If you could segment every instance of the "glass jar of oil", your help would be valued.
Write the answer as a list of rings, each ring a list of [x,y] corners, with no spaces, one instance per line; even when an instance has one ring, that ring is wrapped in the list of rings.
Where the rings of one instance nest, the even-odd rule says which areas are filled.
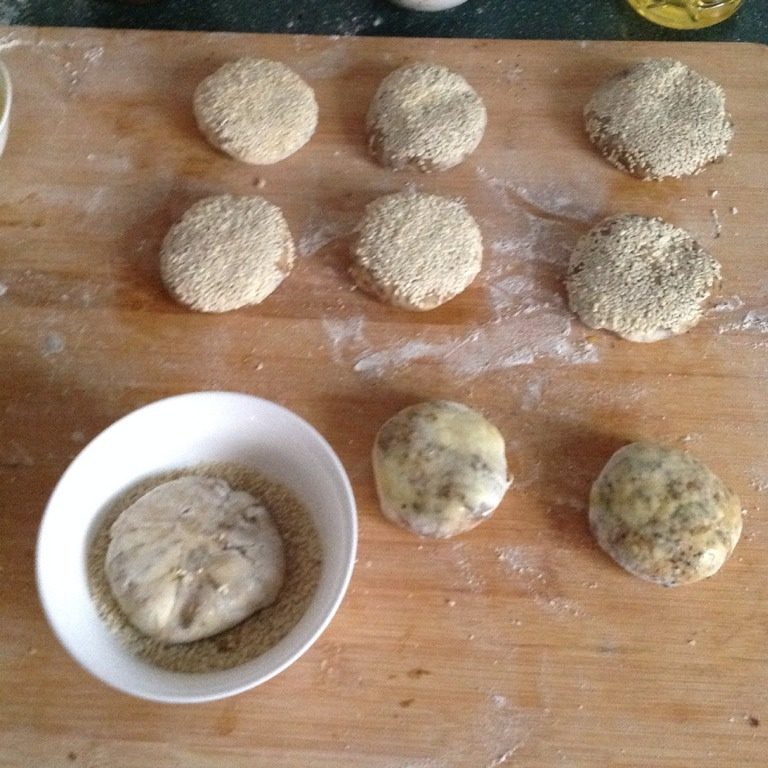
[[[628,0],[629,4],[640,14],[651,21],[664,26],[679,29],[697,29],[712,25],[725,20],[733,14],[741,4],[742,0]]]

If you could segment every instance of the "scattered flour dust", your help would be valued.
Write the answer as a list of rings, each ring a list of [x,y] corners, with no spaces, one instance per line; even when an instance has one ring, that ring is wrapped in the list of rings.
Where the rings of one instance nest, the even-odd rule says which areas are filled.
[[[102,46],[85,43],[66,42],[48,39],[41,39],[30,30],[22,30],[18,32],[12,31],[0,37],[0,55],[16,48],[26,48],[49,58],[57,76],[62,77],[68,93],[72,93],[88,73],[97,65],[104,55],[104,50]],[[8,15],[17,16],[17,10],[28,4],[11,0],[0,0],[0,23],[13,24]]]
[[[327,321],[324,325],[335,362],[350,364],[361,376],[378,377],[424,362],[439,362],[443,368],[466,379],[547,360],[564,365],[590,364],[599,361],[598,351],[566,306],[562,284],[570,249],[587,222],[595,217],[601,195],[599,189],[591,193],[584,187],[563,189],[561,183],[526,184],[509,181],[499,173],[479,168],[477,172],[489,194],[491,207],[503,214],[482,222],[485,250],[483,269],[474,287],[485,291],[489,318],[462,326],[425,326],[407,338],[379,340],[361,313],[342,322]],[[354,223],[346,219],[324,219],[320,210],[311,219],[299,241],[299,253],[308,255],[339,235],[353,231]]]
[[[6,294],[8,290],[8,286],[0,281],[0,297],[4,296]]]
[[[536,717],[512,705],[506,697],[496,693],[490,693],[484,707],[485,711],[475,724],[473,730],[477,733],[486,756],[485,761],[479,760],[475,763],[480,768],[495,768],[507,764],[531,737],[536,728]]]
[[[579,618],[584,615],[581,606],[576,602],[570,599],[554,593],[547,577],[546,570],[535,554],[524,547],[507,546],[496,549],[497,559],[505,573],[519,582],[523,589],[532,596],[534,604],[541,610],[562,618]]]
[[[485,585],[484,579],[475,569],[467,555],[466,546],[463,541],[457,541],[451,547],[451,560],[458,573],[460,580],[459,587],[467,588],[472,592],[478,592],[482,591]]]
[[[486,373],[530,364],[543,358],[565,364],[582,364],[598,362],[599,356],[596,347],[585,339],[582,331],[574,331],[574,322],[562,296],[543,286],[534,275],[516,272],[518,266],[513,258],[509,258],[508,245],[493,244],[490,249],[486,290],[492,318],[487,322],[462,329],[440,329],[441,338],[434,338],[435,329],[429,329],[406,340],[399,340],[374,346],[368,339],[365,318],[358,316],[342,322],[326,321],[324,325],[336,362],[352,358],[353,369],[362,375],[374,376],[400,369],[420,361],[437,361],[455,373],[470,379]]]
[[[48,356],[58,354],[64,351],[65,347],[65,341],[61,334],[51,331],[46,334],[43,341],[43,355]]]
[[[503,174],[484,167],[477,167],[476,172],[479,179],[496,198],[496,203],[510,212],[515,212],[521,209],[544,219],[587,223],[595,219],[603,209],[602,193],[594,180],[590,179],[568,182],[572,186],[567,186],[561,178],[548,181],[532,183],[513,180]],[[512,153],[507,161],[511,167],[516,163],[516,157]]]
[[[348,47],[342,42],[337,42],[332,45],[319,51],[308,52],[294,64],[294,68],[303,76],[309,79],[328,79],[341,76],[352,66]]]
[[[732,312],[736,311],[744,306],[744,301],[739,296],[721,297],[717,299],[709,310],[709,314],[718,314]]]
[[[750,485],[753,489],[760,493],[764,493],[768,492],[768,476],[766,477],[755,477],[751,480]]]
[[[748,311],[739,319],[722,325],[719,329],[719,333],[725,333],[733,331],[741,331],[756,334],[768,334],[768,309],[754,309]]]
[[[297,240],[297,252],[300,257],[308,257],[314,254],[338,238],[346,236],[353,232],[359,218],[359,211],[351,211],[331,210],[318,206],[313,206]]]
[[[342,333],[337,325],[327,324],[326,331],[330,334],[337,358],[343,354],[338,350],[343,344],[355,356],[353,369],[361,374],[374,376],[386,371],[397,370],[417,361],[437,361],[456,373],[470,379],[487,372],[502,370],[530,364],[540,359],[549,359],[564,363],[576,364],[593,363],[599,359],[597,350],[593,345],[573,332],[571,319],[565,310],[544,305],[534,306],[529,303],[524,311],[515,312],[510,316],[497,315],[492,322],[469,328],[461,332],[445,333],[446,338],[438,341],[417,336],[406,341],[391,342],[373,350],[366,341],[365,322],[361,316],[349,320],[350,330]],[[520,303],[531,301],[527,298]]]

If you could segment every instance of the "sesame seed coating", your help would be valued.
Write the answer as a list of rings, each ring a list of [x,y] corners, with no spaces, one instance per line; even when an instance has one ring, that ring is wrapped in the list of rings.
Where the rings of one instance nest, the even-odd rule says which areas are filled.
[[[666,58],[644,60],[613,77],[598,88],[583,110],[587,132],[591,140],[611,163],[635,176],[646,179],[678,178],[694,174],[725,155],[733,133],[731,118],[726,110],[723,90],[720,86],[678,61]]]
[[[658,218],[648,218],[631,214],[623,214],[606,219],[581,238],[571,254],[566,283],[570,307],[586,325],[598,329],[607,329],[630,341],[652,342],[685,332],[698,322],[702,314],[702,304],[711,293],[720,276],[720,264],[695,242],[688,233]]]
[[[418,63],[395,70],[382,81],[369,108],[366,124],[371,152],[382,165],[398,170],[410,166],[425,172],[433,170],[445,170],[459,164],[476,149],[483,136],[487,120],[486,109],[480,97],[463,77],[440,65]]]
[[[384,301],[409,310],[428,310],[439,306],[462,292],[473,280],[480,270],[482,261],[482,237],[478,226],[461,201],[417,192],[407,191],[380,197],[367,206],[353,250],[353,262],[349,270],[359,286]]]
[[[243,58],[226,64],[199,83],[193,98],[194,113],[200,130],[213,145],[236,159],[253,164],[271,164],[282,160],[295,152],[310,140],[317,124],[318,108],[312,88],[294,72],[282,63],[265,59]]]
[[[171,295],[189,308],[203,312],[224,312],[260,302],[273,292],[290,272],[294,261],[294,245],[286,222],[279,208],[258,196],[244,197],[223,195],[206,198],[194,204],[168,232],[161,248],[161,277]]]

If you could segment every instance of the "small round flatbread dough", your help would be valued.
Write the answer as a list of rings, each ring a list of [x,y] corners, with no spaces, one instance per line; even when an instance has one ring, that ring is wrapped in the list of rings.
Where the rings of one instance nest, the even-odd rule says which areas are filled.
[[[607,218],[579,240],[571,255],[566,281],[570,307],[588,327],[609,330],[628,340],[636,342],[653,342],[683,333],[695,325],[702,316],[703,305],[720,279],[720,265],[686,232],[658,218],[647,218],[630,213]]]
[[[448,401],[430,401],[406,408],[382,425],[375,439],[372,458],[376,487],[382,513],[388,519],[421,536],[436,538],[451,537],[473,528],[490,516],[500,503],[509,486],[504,439],[496,427],[476,411],[462,404]]]
[[[612,456],[592,487],[589,508],[590,526],[601,548],[626,570],[644,579],[666,586],[674,586],[694,582],[711,576],[719,570],[735,548],[742,530],[742,509],[738,497],[700,461],[683,452],[641,441],[623,447]]]
[[[199,128],[211,144],[234,158],[252,164],[273,164],[288,157],[307,143],[315,131],[318,117],[318,108],[313,89],[298,75],[282,63],[265,59],[244,58],[225,64],[198,85],[193,98],[193,109]]]
[[[222,195],[203,199],[189,208],[178,222],[171,227],[162,244],[160,264],[162,279],[169,293],[181,303],[196,311],[220,313],[259,303],[272,293],[291,271],[294,261],[294,244],[286,222],[279,208],[258,196],[240,197]]]
[[[732,120],[726,110],[723,90],[720,86],[676,60],[665,58],[644,60],[615,76],[599,87],[584,108],[586,129],[590,139],[611,163],[635,176],[644,179],[678,178],[694,174],[726,154],[733,132]]]
[[[407,167],[413,167],[425,172],[446,170],[459,164],[476,149],[482,139],[487,121],[486,110],[481,98],[463,77],[442,66],[428,63],[418,63],[402,67],[388,75],[381,83],[368,110],[366,124],[371,152],[381,165],[397,170]]]
[[[234,490],[223,480],[208,477],[187,476],[159,485],[123,511],[111,527],[105,569],[113,595],[130,622],[143,633],[168,643],[184,643],[211,636],[236,625],[259,609],[271,604],[276,598],[283,583],[285,566],[282,540],[267,510],[248,493]]]
[[[461,201],[428,194],[407,191],[380,197],[367,206],[352,253],[353,259],[350,271],[358,286],[383,301],[405,309],[420,311],[430,310],[457,296],[474,280],[482,265],[482,236],[477,224]]]

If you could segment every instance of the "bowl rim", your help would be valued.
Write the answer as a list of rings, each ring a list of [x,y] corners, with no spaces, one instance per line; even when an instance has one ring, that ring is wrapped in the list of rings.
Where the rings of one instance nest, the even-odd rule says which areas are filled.
[[[113,689],[140,699],[165,703],[200,703],[228,698],[256,687],[278,675],[298,660],[317,640],[334,618],[347,592],[356,561],[358,533],[357,509],[353,489],[344,465],[328,442],[314,426],[293,411],[275,402],[252,394],[221,390],[203,390],[174,395],[149,402],[123,415],[93,437],[70,462],[56,483],[48,498],[39,525],[35,549],[35,578],[38,597],[47,623],[63,649],[77,664],[91,675]],[[101,442],[120,430],[126,420],[172,403],[199,398],[249,402],[276,411],[286,418],[295,422],[316,441],[334,470],[344,499],[343,512],[348,533],[342,566],[333,582],[332,599],[327,604],[321,617],[301,644],[272,668],[238,684],[221,684],[210,693],[157,693],[138,690],[134,687],[122,686],[93,669],[74,649],[70,638],[64,634],[57,618],[58,610],[50,601],[45,583],[51,578],[46,574],[42,556],[48,542],[47,527],[51,525],[49,511],[55,502],[61,487],[65,485],[84,454],[90,453]],[[189,673],[172,673],[177,675],[193,674],[200,679],[204,676],[216,677],[232,670],[213,672]]]
[[[3,99],[2,112],[0,112],[0,132],[8,124],[13,94],[13,86],[9,71],[4,62],[0,58],[0,82],[2,86]]]

